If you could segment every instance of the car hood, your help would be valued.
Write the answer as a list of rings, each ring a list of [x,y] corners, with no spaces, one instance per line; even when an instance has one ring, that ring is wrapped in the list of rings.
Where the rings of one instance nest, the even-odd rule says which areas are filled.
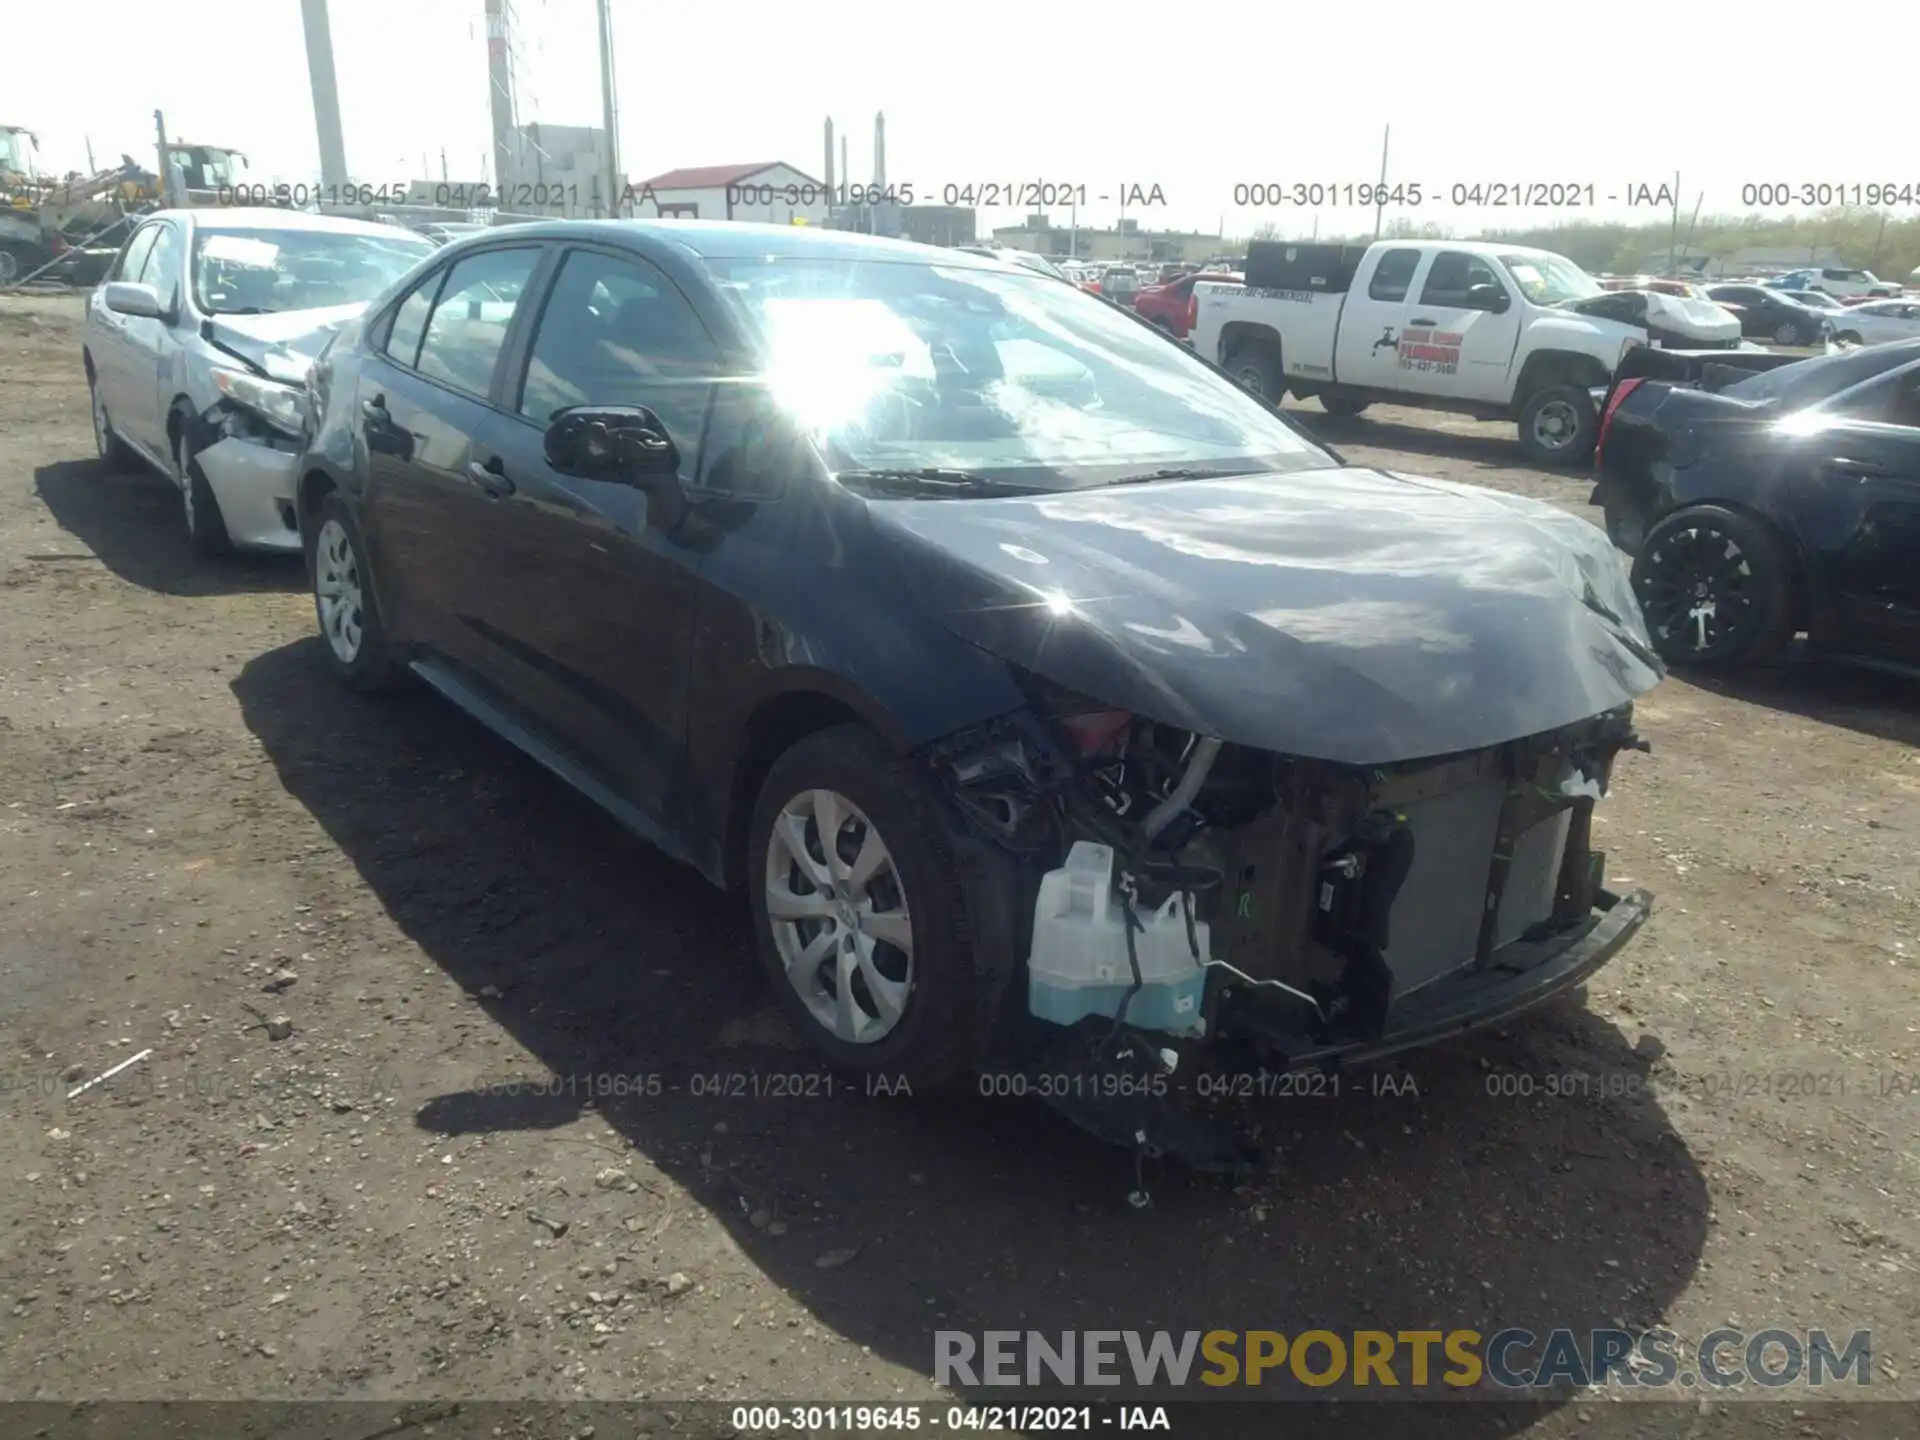
[[[1622,704],[1651,688],[1663,676],[1620,560],[1598,528],[1546,504],[1468,486],[1353,467],[1207,481],[1169,481],[1027,498],[867,501],[874,523],[891,542],[897,584],[951,631],[988,652],[1101,703],[1241,745],[1346,764],[1381,764],[1471,750],[1567,725]]]
[[[297,384],[335,332],[367,310],[366,302],[349,305],[257,315],[225,315],[208,318],[208,337],[227,352],[241,358],[271,378]]]

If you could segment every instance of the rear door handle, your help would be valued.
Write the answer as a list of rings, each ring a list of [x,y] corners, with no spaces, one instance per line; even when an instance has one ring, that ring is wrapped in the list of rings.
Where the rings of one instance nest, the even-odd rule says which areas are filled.
[[[493,498],[502,498],[515,492],[515,486],[505,473],[503,463],[495,456],[484,464],[480,462],[470,462],[467,467],[467,477]]]
[[[361,402],[361,413],[367,421],[382,425],[391,425],[391,415],[384,403],[383,396]]]

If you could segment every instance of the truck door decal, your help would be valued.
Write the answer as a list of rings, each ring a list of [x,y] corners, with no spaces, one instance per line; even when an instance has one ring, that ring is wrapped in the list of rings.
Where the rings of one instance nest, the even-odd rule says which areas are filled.
[[[1375,355],[1384,348],[1397,350],[1398,340],[1391,324],[1384,326],[1382,336],[1374,342],[1369,355]]]
[[[1402,329],[1397,343],[1398,369],[1430,374],[1452,375],[1457,373],[1463,334],[1424,327]]]

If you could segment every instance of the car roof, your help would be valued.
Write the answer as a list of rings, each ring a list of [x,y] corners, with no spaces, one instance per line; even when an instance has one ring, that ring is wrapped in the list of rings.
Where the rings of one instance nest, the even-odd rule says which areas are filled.
[[[313,231],[390,237],[396,234],[411,234],[407,227],[396,224],[262,206],[177,209],[161,211],[160,215],[189,219],[196,229],[213,232],[239,230]]]
[[[492,227],[487,235],[540,240],[594,240],[634,250],[642,255],[675,252],[698,260],[820,258],[987,268],[989,260],[954,249],[816,227],[725,221],[627,219],[603,220],[545,220]],[[456,243],[464,246],[481,243],[470,237]]]

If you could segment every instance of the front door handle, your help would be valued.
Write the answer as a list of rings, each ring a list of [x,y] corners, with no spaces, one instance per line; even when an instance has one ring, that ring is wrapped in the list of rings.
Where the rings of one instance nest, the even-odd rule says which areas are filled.
[[[1424,318],[1416,318],[1410,322],[1413,326],[1436,327],[1438,322],[1432,319]]]
[[[1845,457],[1838,457],[1829,461],[1830,468],[1843,474],[1864,477],[1885,477],[1890,473],[1886,468],[1874,462]]]
[[[485,463],[471,461],[467,467],[468,478],[492,498],[502,498],[515,492],[515,486],[505,473],[503,462],[496,456]]]

